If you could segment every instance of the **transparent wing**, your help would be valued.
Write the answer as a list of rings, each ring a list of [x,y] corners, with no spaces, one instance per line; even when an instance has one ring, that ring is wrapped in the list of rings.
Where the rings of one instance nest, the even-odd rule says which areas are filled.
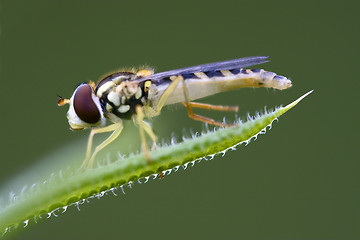
[[[225,70],[248,67],[250,66],[268,62],[268,56],[252,56],[254,57],[249,57],[219,62],[205,64],[189,67],[158,73],[148,76],[145,78],[137,79],[138,82],[150,79],[154,81],[159,80],[170,77],[176,75],[210,71]]]

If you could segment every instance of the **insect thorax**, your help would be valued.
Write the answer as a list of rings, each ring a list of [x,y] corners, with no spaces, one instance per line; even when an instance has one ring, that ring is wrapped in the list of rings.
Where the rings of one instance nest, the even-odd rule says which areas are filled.
[[[135,112],[135,107],[138,105],[144,106],[142,105],[146,104],[148,94],[144,87],[147,81],[141,82],[133,81],[137,79],[137,75],[131,72],[120,72],[108,76],[103,79],[97,84],[96,89],[96,94],[99,98],[104,112],[108,112],[114,114],[120,118],[125,119],[129,119]]]

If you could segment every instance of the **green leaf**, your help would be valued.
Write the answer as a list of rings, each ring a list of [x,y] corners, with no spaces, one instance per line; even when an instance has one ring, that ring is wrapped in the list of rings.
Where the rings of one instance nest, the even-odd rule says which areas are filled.
[[[203,133],[190,139],[186,139],[182,142],[168,146],[160,147],[150,153],[153,162],[149,164],[143,154],[133,155],[124,159],[118,159],[110,163],[105,164],[96,168],[83,171],[79,171],[71,168],[65,171],[60,171],[55,174],[51,174],[44,182],[34,184],[29,188],[24,188],[18,195],[11,193],[9,202],[5,206],[1,206],[0,215],[0,231],[5,233],[20,226],[24,227],[28,225],[30,221],[35,221],[40,218],[44,218],[64,212],[70,206],[78,206],[93,198],[99,198],[108,193],[120,188],[131,185],[135,182],[145,183],[151,178],[159,177],[159,172],[163,175],[176,171],[181,167],[185,168],[190,164],[194,164],[203,160],[211,159],[218,154],[224,154],[229,149],[234,150],[239,144],[248,144],[252,138],[257,138],[258,134],[264,134],[273,121],[293,107],[304,98],[312,92],[312,90],[285,107],[280,107],[271,112],[265,112],[264,114],[253,119],[250,118],[246,123],[240,123],[235,127],[221,128]]]

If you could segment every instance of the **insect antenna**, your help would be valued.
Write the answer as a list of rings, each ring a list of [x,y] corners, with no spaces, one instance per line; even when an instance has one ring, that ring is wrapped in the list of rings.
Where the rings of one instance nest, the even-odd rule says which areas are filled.
[[[69,104],[70,102],[70,100],[68,99],[63,98],[59,95],[57,95],[59,99],[58,100],[57,102],[58,106],[64,106],[65,104]]]

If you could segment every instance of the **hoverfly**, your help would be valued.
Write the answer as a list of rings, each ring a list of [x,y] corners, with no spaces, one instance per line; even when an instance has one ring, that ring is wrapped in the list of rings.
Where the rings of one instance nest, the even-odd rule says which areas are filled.
[[[119,136],[123,128],[122,119],[132,119],[139,128],[143,152],[150,163],[151,159],[146,143],[146,134],[152,139],[154,149],[156,142],[156,136],[151,127],[144,119],[158,116],[164,106],[181,102],[186,107],[189,118],[218,126],[230,126],[234,124],[226,124],[194,113],[192,108],[198,108],[222,111],[238,111],[237,106],[223,106],[192,102],[194,100],[225,91],[249,87],[257,88],[262,87],[282,90],[291,87],[291,81],[285,77],[262,69],[242,69],[250,66],[268,62],[267,57],[263,56],[256,56],[200,65],[158,73],[154,73],[153,69],[145,68],[141,69],[115,72],[103,78],[96,84],[92,82],[79,84],[70,99],[59,98],[58,106],[71,105],[66,115],[71,129],[76,130],[91,128],[87,146],[86,157],[80,168],[92,168],[96,154]],[[93,138],[96,133],[113,132],[109,137],[92,151]],[[113,123],[110,125],[105,125],[107,119]]]

